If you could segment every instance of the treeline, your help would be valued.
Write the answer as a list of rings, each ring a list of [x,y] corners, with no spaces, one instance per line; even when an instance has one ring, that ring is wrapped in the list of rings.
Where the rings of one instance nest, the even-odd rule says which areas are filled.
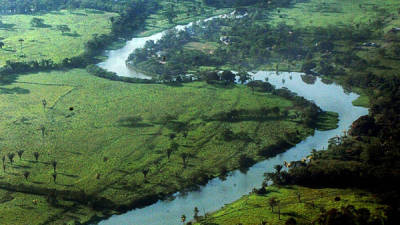
[[[56,63],[50,59],[46,59],[38,61],[18,62],[7,61],[5,66],[0,69],[0,79],[10,79],[5,77],[13,74],[33,72],[44,70],[71,68],[83,68],[90,64],[95,62],[94,56],[98,55],[111,43],[118,38],[123,36],[128,37],[133,35],[135,31],[136,31],[142,27],[147,16],[158,7],[155,0],[145,1],[138,1],[122,1],[117,4],[129,4],[123,8],[118,17],[111,19],[112,25],[112,31],[110,34],[94,35],[92,39],[85,44],[85,51],[82,55],[65,59],[60,63]],[[52,4],[58,3],[56,2]]]
[[[88,65],[86,68],[87,72],[88,72],[93,75],[96,76],[107,79],[115,81],[119,81],[131,83],[156,83],[156,81],[154,80],[137,78],[127,77],[118,76],[116,73],[105,70],[96,65]]]
[[[40,12],[47,12],[55,10],[66,9],[88,8],[93,9],[105,11],[119,12],[123,12],[127,7],[131,7],[133,3],[134,4],[141,4],[142,0],[82,0],[0,0],[0,10],[1,14],[32,14]],[[148,1],[151,2],[156,2],[154,1]]]
[[[292,162],[292,167],[287,171],[271,173],[268,177],[278,184],[296,184],[314,187],[354,187],[368,189],[377,194],[384,203],[391,205],[388,216],[392,224],[396,224],[399,214],[395,210],[400,206],[399,183],[394,181],[400,179],[400,120],[399,116],[400,110],[400,77],[381,77],[368,73],[356,73],[346,77],[348,84],[364,87],[370,90],[371,106],[369,114],[360,118],[353,123],[351,129],[339,136],[333,137],[329,140],[329,148],[324,151],[313,150],[308,162],[304,161]]]
[[[223,64],[218,57],[214,57],[199,50],[189,50],[184,47],[185,44],[191,41],[196,41],[197,39],[192,35],[190,30],[180,31],[172,29],[168,31],[160,40],[155,43],[154,41],[148,41],[143,48],[135,50],[128,58],[127,63],[140,70],[144,70],[149,74],[161,76],[168,80],[179,75],[185,75],[190,69],[199,67],[200,66],[215,66]]]
[[[64,58],[61,63],[56,63],[50,59],[46,59],[29,61],[25,61],[19,62],[7,60],[5,65],[2,67],[0,67],[0,80],[6,79],[6,76],[17,74],[33,72],[49,70],[57,69],[74,68],[83,68],[89,64],[95,62],[95,59],[93,57],[100,53],[106,46],[114,40],[114,35],[112,34],[110,35],[95,35],[92,40],[88,41],[85,46],[85,51],[82,55],[68,58]]]
[[[272,27],[266,23],[260,24],[254,23],[253,12],[251,12],[249,16],[238,19],[216,19],[206,22],[202,22],[182,31],[172,30],[166,33],[159,42],[148,41],[143,49],[138,49],[129,56],[128,63],[133,66],[159,76],[171,76],[179,74],[184,74],[190,71],[199,71],[201,66],[214,67],[219,67],[223,65],[229,65],[237,70],[242,69],[253,69],[260,65],[264,65],[276,61],[278,62],[284,59],[279,55],[284,55],[286,59],[296,59],[300,57],[307,57],[309,46],[305,47],[302,39],[298,38],[300,32],[285,24],[280,24],[276,27]],[[215,42],[215,49],[205,50],[195,49],[184,47],[188,42]]]
[[[203,2],[207,5],[213,6],[216,7],[237,7],[258,4],[258,6],[267,7],[278,7],[276,6],[282,7],[289,6],[289,4],[293,1],[289,0],[271,0],[267,1],[263,0],[203,0]]]
[[[328,151],[314,151],[312,155],[312,161],[305,167],[295,168],[290,170],[286,182],[292,183],[334,185],[343,186],[351,185],[364,187],[367,186],[372,187],[376,186],[391,187],[394,185],[393,180],[400,178],[400,118],[397,116],[400,111],[400,78],[395,77],[391,78],[382,78],[381,84],[375,89],[377,94],[372,96],[372,103],[369,115],[360,118],[354,122],[349,132],[337,137],[331,139]],[[372,78],[364,77],[367,83],[373,84],[377,81]]]

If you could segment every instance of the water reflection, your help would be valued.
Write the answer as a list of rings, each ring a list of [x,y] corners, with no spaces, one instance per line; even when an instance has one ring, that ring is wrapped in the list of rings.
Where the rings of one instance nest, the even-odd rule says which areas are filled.
[[[340,135],[344,129],[348,129],[352,122],[359,117],[368,113],[366,108],[352,106],[352,101],[359,97],[353,93],[346,93],[341,86],[334,84],[329,84],[322,82],[320,78],[316,78],[313,84],[303,82],[302,78],[300,73],[289,73],[281,72],[277,75],[275,72],[268,72],[260,71],[253,74],[253,78],[257,80],[267,80],[278,88],[285,87],[303,97],[314,102],[324,110],[338,112],[340,121],[337,129],[326,131],[316,131],[314,136],[308,138],[284,153],[256,164],[247,171],[246,175],[236,170],[224,180],[217,178],[212,180],[206,185],[202,187],[197,191],[193,191],[183,195],[175,194],[176,199],[168,201],[160,201],[145,208],[133,210],[121,215],[116,215],[99,223],[102,225],[117,225],[121,224],[132,225],[172,225],[180,223],[180,216],[185,214],[189,220],[193,218],[193,211],[194,207],[198,207],[202,215],[206,212],[214,211],[250,192],[255,187],[260,187],[263,180],[263,173],[270,171],[274,171],[273,166],[277,164],[282,164],[284,160],[289,161],[298,160],[308,155],[312,149],[321,149],[327,147],[328,139],[336,135]]]
[[[316,77],[312,75],[301,75],[301,77],[302,81],[308,84],[314,84],[316,81]]]
[[[144,74],[131,69],[126,65],[126,61],[131,53],[135,50],[139,48],[144,48],[146,41],[156,41],[160,40],[167,31],[163,31],[147,37],[134,38],[127,42],[124,47],[116,50],[110,50],[105,52],[107,58],[106,61],[99,63],[98,66],[109,71],[114,72],[119,76],[128,77],[135,77],[145,79],[152,79]],[[233,13],[214,16],[203,20],[204,22],[219,18],[231,18],[233,17],[239,19],[244,17],[248,15],[247,13],[243,14],[239,14],[234,11]],[[179,31],[179,30],[183,30],[192,26],[193,22],[183,25],[178,25],[173,28]],[[199,21],[195,23],[199,23]]]

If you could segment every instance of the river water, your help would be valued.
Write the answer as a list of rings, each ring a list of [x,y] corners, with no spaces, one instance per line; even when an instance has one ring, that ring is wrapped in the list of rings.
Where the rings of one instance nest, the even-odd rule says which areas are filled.
[[[282,72],[278,74],[274,72],[259,71],[253,74],[254,80],[265,80],[267,77],[269,82],[279,88],[285,87],[303,97],[314,102],[322,109],[328,111],[333,111],[339,113],[339,128],[327,131],[315,131],[314,135],[309,137],[287,151],[286,152],[258,163],[251,167],[245,174],[238,171],[234,171],[224,180],[217,178],[211,180],[204,186],[197,190],[182,194],[176,193],[173,200],[164,200],[143,208],[132,210],[126,213],[119,215],[115,215],[98,223],[101,225],[174,225],[181,224],[180,219],[181,215],[186,215],[188,220],[192,220],[194,207],[198,207],[202,216],[206,212],[211,212],[217,210],[225,205],[238,199],[242,196],[251,192],[253,188],[260,188],[264,178],[263,173],[274,171],[273,166],[277,164],[283,164],[283,161],[293,161],[298,160],[310,154],[312,149],[326,149],[328,144],[328,139],[334,136],[342,134],[344,130],[347,130],[354,120],[368,113],[366,108],[352,106],[352,101],[358,97],[357,94],[345,92],[343,88],[336,84],[327,84],[322,82],[320,78],[317,78],[314,84],[302,82],[301,73],[294,73]],[[134,38],[127,42],[126,46],[120,49],[106,52],[108,58],[105,62],[98,64],[103,68],[115,72],[120,76],[137,77],[146,78],[146,76],[130,70],[126,67],[125,62],[131,52],[137,48],[143,47],[147,40],[159,40],[162,36],[164,32],[160,32],[149,37],[139,38]],[[192,24],[177,27],[180,29]]]

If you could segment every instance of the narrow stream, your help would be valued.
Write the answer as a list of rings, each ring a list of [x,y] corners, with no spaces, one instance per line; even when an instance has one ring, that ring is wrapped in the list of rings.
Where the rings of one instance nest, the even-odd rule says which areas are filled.
[[[257,80],[265,80],[267,77],[269,82],[279,88],[285,87],[301,96],[313,101],[324,110],[337,112],[339,115],[339,128],[327,131],[315,131],[315,134],[283,153],[256,164],[250,168],[245,175],[239,171],[234,171],[224,180],[217,178],[211,180],[205,185],[198,190],[183,194],[176,193],[173,200],[164,200],[140,209],[136,209],[120,215],[115,215],[97,224],[104,225],[174,225],[181,224],[180,219],[181,215],[185,214],[188,220],[192,220],[194,207],[198,207],[202,216],[205,213],[214,211],[250,192],[254,188],[260,187],[264,178],[263,173],[274,171],[273,166],[277,164],[283,164],[283,161],[293,161],[298,160],[310,154],[312,149],[320,149],[327,148],[329,138],[337,135],[341,135],[343,131],[348,129],[352,122],[361,116],[368,114],[368,110],[365,108],[352,106],[352,101],[356,99],[358,95],[351,93],[346,93],[341,86],[334,84],[325,84],[318,77],[313,85],[302,82],[301,73],[292,73],[284,72],[277,74],[273,72],[260,71],[253,74],[253,78]],[[108,60],[100,64],[102,68],[115,72],[120,76],[141,77],[147,77],[130,70],[125,66],[125,61],[131,52],[137,48],[143,47],[147,40],[159,40],[164,32],[161,32],[149,37],[141,38],[135,38],[127,42],[126,46],[121,49],[107,52]],[[179,26],[180,29],[187,26]]]

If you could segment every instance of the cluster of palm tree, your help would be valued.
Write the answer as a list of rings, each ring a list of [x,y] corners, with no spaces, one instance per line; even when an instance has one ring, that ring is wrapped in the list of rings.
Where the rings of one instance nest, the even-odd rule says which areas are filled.
[[[11,165],[13,165],[15,161],[15,156],[18,155],[18,156],[21,161],[23,160],[22,158],[25,152],[24,150],[18,150],[16,153],[12,152],[7,153],[7,155],[3,155],[2,158],[2,165],[4,173],[6,172],[7,164],[7,158]],[[54,183],[56,183],[57,173],[57,168],[58,162],[56,160],[50,161],[53,168],[53,173],[52,175]],[[36,151],[32,153],[36,163],[38,162],[40,155],[40,153]],[[27,181],[31,173],[29,171],[26,171],[22,174]]]
[[[174,141],[172,141],[169,148],[166,149],[167,157],[169,161],[170,158],[172,153],[178,150],[179,146],[179,144]],[[179,155],[182,160],[183,166],[183,168],[185,168],[187,167],[188,159],[193,156],[193,154],[189,152],[180,152],[180,154]],[[171,139],[173,139],[172,137]]]

